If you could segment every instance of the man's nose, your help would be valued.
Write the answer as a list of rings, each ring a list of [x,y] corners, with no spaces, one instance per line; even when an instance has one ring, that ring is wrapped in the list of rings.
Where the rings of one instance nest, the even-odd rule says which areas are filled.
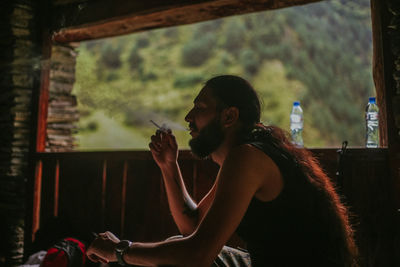
[[[187,122],[191,122],[192,120],[192,110],[190,110],[185,117],[185,121]]]

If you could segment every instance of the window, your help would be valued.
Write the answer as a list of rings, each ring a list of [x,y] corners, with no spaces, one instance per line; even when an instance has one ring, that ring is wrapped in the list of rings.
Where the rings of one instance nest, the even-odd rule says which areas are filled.
[[[350,146],[364,146],[365,121],[364,110],[368,97],[374,95],[371,66],[372,44],[370,5],[368,0],[350,1],[326,1],[309,5],[237,16],[190,25],[149,31],[119,37],[80,43],[78,50],[76,81],[73,92],[77,95],[81,117],[78,135],[79,150],[118,149],[147,149],[149,138],[156,128],[148,121],[153,120],[159,124],[166,123],[175,132],[180,148],[186,148],[190,137],[185,130],[187,126],[184,117],[203,82],[215,75],[228,73],[239,75],[249,80],[263,99],[263,122],[289,129],[289,115],[293,101],[300,100],[304,113],[304,142],[306,147],[340,147],[342,140],[348,140]]]

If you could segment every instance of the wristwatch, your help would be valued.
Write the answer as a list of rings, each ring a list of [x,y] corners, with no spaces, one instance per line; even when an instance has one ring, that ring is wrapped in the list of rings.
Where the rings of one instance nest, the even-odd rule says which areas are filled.
[[[124,253],[125,253],[132,243],[131,241],[127,240],[122,240],[116,245],[115,250],[115,252],[118,263],[119,264],[123,266],[127,266],[128,264],[124,261],[123,257]]]

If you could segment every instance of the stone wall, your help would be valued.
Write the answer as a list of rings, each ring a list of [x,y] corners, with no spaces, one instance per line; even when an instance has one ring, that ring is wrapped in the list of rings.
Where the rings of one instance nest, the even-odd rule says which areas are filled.
[[[28,177],[28,159],[31,136],[32,108],[32,93],[39,83],[40,73],[40,67],[37,22],[35,16],[37,6],[34,0],[15,0],[13,1],[2,1],[0,5],[0,219],[0,266],[14,266],[22,261],[23,251],[25,208],[25,188]]]
[[[36,17],[38,7],[35,0],[17,0],[0,3],[0,219],[0,266],[18,266],[23,260],[23,256],[26,210],[26,202],[27,194],[26,187],[28,179],[32,178],[32,174],[29,168],[29,154],[32,138],[36,134],[32,132],[34,120],[32,116],[36,116],[33,105],[33,97],[38,97],[33,92],[38,91],[40,78],[40,70],[42,65],[50,62],[41,60],[41,54],[40,25]],[[53,45],[52,52],[50,78],[49,108],[46,144],[46,151],[68,151],[74,148],[74,140],[72,134],[75,128],[74,123],[79,118],[76,106],[77,100],[71,93],[74,80],[76,51],[74,52],[76,45],[69,44],[67,45]]]
[[[75,69],[77,52],[74,51],[78,44],[65,44],[63,45],[53,44],[52,49],[50,74],[49,99],[47,126],[46,151],[49,152],[59,152],[72,151],[76,145],[73,135],[77,128],[76,123],[79,119],[79,114],[77,108],[77,101],[76,96],[72,95],[72,91],[75,80]]]

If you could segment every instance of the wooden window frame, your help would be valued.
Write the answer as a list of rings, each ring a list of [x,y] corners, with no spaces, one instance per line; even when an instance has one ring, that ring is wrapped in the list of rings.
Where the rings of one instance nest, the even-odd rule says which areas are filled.
[[[102,0],[90,2],[84,5],[80,4],[56,5],[53,10],[54,14],[50,29],[44,37],[43,53],[44,59],[50,59],[52,43],[66,43],[83,41],[116,36],[158,28],[181,25],[210,20],[228,16],[249,13],[259,11],[276,9],[305,4],[318,2],[322,0],[258,0],[250,3],[236,0],[200,1],[190,1],[186,0],[174,1],[156,1],[160,6],[155,6],[153,2],[143,4],[136,1],[129,1],[119,0],[112,4],[118,8],[106,8],[112,1]],[[388,37],[386,32],[382,31],[382,22],[385,18],[381,1],[371,0],[371,10],[373,37],[373,74],[377,97],[377,102],[380,109],[380,141],[381,147],[389,147],[397,138],[392,133],[388,133],[388,129],[394,129],[394,122],[389,101],[392,96],[388,95],[388,83],[390,72],[384,69],[390,69],[390,65],[385,54],[390,49],[385,41]],[[36,133],[36,152],[44,152],[47,126],[47,113],[49,93],[49,66],[42,67],[41,83],[39,94]]]

